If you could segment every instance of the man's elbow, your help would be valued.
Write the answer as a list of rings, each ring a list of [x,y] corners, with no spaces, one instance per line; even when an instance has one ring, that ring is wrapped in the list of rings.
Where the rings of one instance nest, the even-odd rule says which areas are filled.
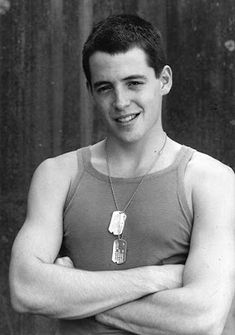
[[[30,294],[26,295],[27,290],[23,287],[17,283],[10,283],[10,297],[11,305],[14,310],[19,313],[32,313],[34,308],[33,307],[33,300],[34,299],[30,298]]]
[[[212,310],[210,311],[204,311],[195,323],[193,328],[194,328],[193,334],[198,335],[222,335],[223,331],[225,325],[226,317],[223,316],[222,313],[218,314]]]
[[[57,315],[55,314],[50,302],[45,295],[36,288],[29,285],[22,284],[16,283],[12,283],[10,286],[10,299],[11,305],[14,310],[19,313],[28,313],[32,314],[43,315],[53,318],[57,318]]]
[[[11,305],[14,311],[20,313],[28,313],[30,312],[25,303],[17,297],[14,294],[14,297],[11,293]]]
[[[219,322],[215,321],[214,321],[207,315],[203,315],[205,316],[200,318],[194,317],[186,322],[183,322],[174,334],[183,335],[181,334],[188,335],[221,335],[223,331],[223,328]],[[208,318],[207,320],[205,319]]]
[[[224,325],[221,321],[212,319],[211,321],[206,322],[204,326],[202,325],[200,334],[203,335],[222,335],[224,327]],[[198,334],[197,332],[194,334]]]
[[[204,318],[205,322],[204,321],[205,329],[205,335],[222,335],[228,316],[230,310],[232,305],[233,297],[233,290],[229,291],[231,292],[226,292],[226,294],[220,295],[219,299],[212,300],[209,304],[206,315]]]
[[[179,327],[176,333],[182,335],[182,334],[187,335],[222,335],[226,320],[228,312],[228,308],[223,305],[218,303],[215,299],[208,299],[208,301],[197,299],[197,304],[190,308],[186,308],[184,316],[179,323]]]
[[[31,313],[35,314],[39,310],[41,309],[40,302],[42,300],[39,296],[38,291],[37,293],[37,288],[32,278],[27,278],[22,279],[22,276],[18,275],[17,271],[10,271],[10,276],[9,280],[10,288],[10,299],[12,307],[16,312],[21,313]]]
[[[39,294],[36,282],[34,277],[30,275],[28,269],[24,269],[10,266],[9,280],[10,292],[10,299],[12,307],[16,312],[21,313],[29,313],[36,314],[42,309],[42,305],[43,301],[42,296]]]

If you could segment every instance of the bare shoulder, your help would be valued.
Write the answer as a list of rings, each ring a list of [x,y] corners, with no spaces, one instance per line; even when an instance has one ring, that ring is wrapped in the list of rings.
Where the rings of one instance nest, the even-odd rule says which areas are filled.
[[[196,151],[193,156],[188,166],[187,171],[188,176],[194,186],[198,184],[204,183],[208,183],[212,182],[221,183],[225,182],[228,183],[235,183],[235,176],[233,170],[228,166],[224,164],[218,160],[206,154]]]
[[[221,208],[221,204],[228,208],[232,211],[232,207],[234,207],[235,197],[235,176],[233,170],[228,166],[210,156],[200,152],[196,151],[193,156],[187,167],[186,171],[185,180],[187,189],[190,190],[193,208],[206,208],[213,207],[215,212],[217,207],[217,209]]]
[[[67,195],[69,188],[71,182],[76,174],[77,170],[77,158],[76,151],[72,151],[52,158],[45,159],[37,168],[34,173],[31,184],[30,188],[29,195],[30,204],[38,203],[42,201],[43,199],[49,203],[51,203],[53,198],[53,203],[56,203],[56,201],[61,204],[63,203]]]
[[[43,177],[48,177],[48,178],[53,180],[53,179],[57,178],[65,180],[69,180],[76,174],[77,168],[77,156],[76,151],[72,151],[67,153],[54,157],[50,158],[49,158],[43,161],[37,168],[35,172],[36,175],[43,175]]]

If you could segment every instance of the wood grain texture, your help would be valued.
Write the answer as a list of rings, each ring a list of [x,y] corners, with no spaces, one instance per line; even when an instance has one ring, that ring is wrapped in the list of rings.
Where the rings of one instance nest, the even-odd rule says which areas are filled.
[[[8,279],[8,268],[12,243],[24,220],[26,208],[26,199],[31,177],[37,165],[44,159],[97,141],[105,136],[105,128],[99,115],[90,102],[81,65],[81,56],[82,46],[93,24],[111,14],[124,13],[139,14],[159,27],[165,39],[169,63],[173,70],[174,86],[164,105],[164,124],[168,134],[180,142],[212,155],[235,169],[235,88],[235,5],[234,0],[198,0],[194,1],[184,0],[78,0],[64,1],[60,0],[40,1],[14,0],[9,10],[0,11],[0,95],[0,209],[0,257],[2,261],[0,269],[0,335],[50,335],[54,333],[55,322],[41,317],[17,314],[12,310],[9,302]],[[233,335],[235,330],[235,303],[234,303],[223,335]]]
[[[174,77],[174,84],[172,92],[169,96],[166,120],[166,124],[170,134],[181,142],[188,144],[217,158],[234,168],[235,161],[234,148],[235,135],[233,123],[235,106],[234,85],[235,74],[234,69],[235,64],[234,49],[229,50],[227,42],[234,39],[235,31],[235,6],[233,1],[204,1],[200,0],[195,2],[185,1],[176,1],[168,2],[168,9],[167,22],[168,32],[167,36],[169,61],[173,69]]]

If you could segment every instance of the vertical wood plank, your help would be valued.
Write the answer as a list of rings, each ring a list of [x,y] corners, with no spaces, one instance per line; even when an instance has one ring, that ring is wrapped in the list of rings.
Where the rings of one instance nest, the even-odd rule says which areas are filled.
[[[34,66],[32,69],[33,78],[33,103],[34,111],[32,114],[32,131],[31,135],[33,139],[32,145],[34,150],[33,154],[35,162],[38,164],[47,156],[52,155],[51,120],[51,112],[49,103],[51,98],[50,91],[50,20],[49,16],[50,10],[50,3],[46,1],[42,1],[31,7],[32,8],[33,22],[34,26],[32,39],[33,45],[33,57],[35,61]]]
[[[168,98],[167,125],[169,134],[180,141],[206,152],[230,165],[234,168],[235,158],[230,155],[234,152],[235,133],[231,123],[234,111],[234,65],[235,60],[234,53],[226,48],[226,42],[234,37],[234,25],[235,5],[233,1],[207,1],[201,0],[192,3],[188,1],[168,1],[168,52],[170,63],[173,67],[174,79],[173,89]]]
[[[50,83],[52,91],[51,107],[52,113],[52,139],[53,155],[61,154],[62,150],[62,145],[63,113],[63,100],[64,95],[63,78],[63,45],[64,40],[63,29],[63,0],[51,0],[51,20],[50,24],[51,28],[51,42],[50,40],[51,48],[51,74]]]
[[[93,124],[92,106],[88,95],[85,78],[83,74],[82,65],[82,49],[83,45],[89,34],[93,23],[93,4],[92,0],[80,0],[78,6],[78,38],[79,52],[77,61],[79,65],[79,88],[78,97],[79,119],[80,145],[85,146],[92,142]]]

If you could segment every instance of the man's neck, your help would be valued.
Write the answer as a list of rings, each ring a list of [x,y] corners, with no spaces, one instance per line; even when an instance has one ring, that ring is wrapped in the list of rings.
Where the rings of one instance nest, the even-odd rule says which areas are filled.
[[[139,176],[145,174],[154,163],[158,155],[158,153],[163,147],[165,143],[166,139],[166,135],[163,130],[157,134],[149,139],[142,138],[140,142],[124,143],[114,138],[109,136],[104,144],[104,149],[106,157],[108,157],[110,165],[110,168],[112,175],[121,175],[124,177],[132,177]]]
[[[133,147],[129,151],[130,147],[122,151],[122,146],[116,146],[108,148],[108,152],[110,163],[110,170],[111,176],[115,177],[130,178],[144,175],[153,162],[155,155],[160,148],[163,142],[163,135],[160,141],[156,141],[155,145],[143,146],[143,149]],[[169,138],[167,138],[167,141],[161,156],[151,171],[151,173],[161,170],[169,166],[174,162],[181,147],[181,145],[175,142]],[[105,148],[106,139],[96,144],[91,147],[91,162],[95,169],[102,173],[107,175],[107,156]]]

